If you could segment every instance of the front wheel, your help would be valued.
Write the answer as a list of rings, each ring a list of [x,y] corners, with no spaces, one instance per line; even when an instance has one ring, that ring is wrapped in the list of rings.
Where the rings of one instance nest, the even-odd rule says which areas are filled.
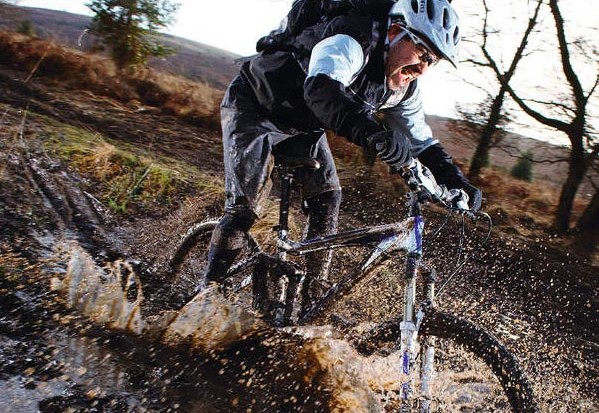
[[[419,343],[427,343],[432,337],[435,343],[435,381],[432,398],[435,410],[423,410],[421,405],[417,411],[435,411],[439,412],[460,410],[463,406],[455,406],[461,402],[469,405],[469,411],[510,411],[516,413],[538,413],[539,410],[534,400],[532,388],[513,354],[490,333],[468,321],[434,309],[428,309],[419,332]],[[395,319],[377,326],[359,340],[357,347],[361,353],[370,354],[384,347],[387,342],[397,343],[400,337],[399,322]],[[497,391],[493,391],[493,379],[492,375],[498,380]],[[473,406],[478,400],[482,404],[478,408]],[[477,366],[482,361],[487,368]],[[462,394],[457,390],[461,386]],[[418,403],[419,397],[413,397]],[[420,353],[419,360],[424,358]],[[420,349],[424,352],[424,344]]]

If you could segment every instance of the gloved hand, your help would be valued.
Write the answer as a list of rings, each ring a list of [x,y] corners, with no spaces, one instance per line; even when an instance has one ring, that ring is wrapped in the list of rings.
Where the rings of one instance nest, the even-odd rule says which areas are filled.
[[[430,169],[439,184],[443,184],[449,189],[463,189],[469,197],[469,206],[471,211],[476,212],[481,208],[482,198],[482,193],[477,187],[473,186],[463,174],[458,167],[454,165],[452,159],[444,150],[440,144],[435,144],[425,149],[422,153],[418,155],[418,159],[426,166]]]
[[[370,135],[367,139],[367,143],[370,148],[377,153],[380,158],[396,170],[399,171],[401,167],[409,163],[412,159],[410,143],[407,139],[403,138],[395,139],[392,131],[382,131]]]
[[[469,207],[472,212],[477,212],[481,208],[482,202],[482,192],[478,188],[474,186],[466,180],[461,182],[460,186],[456,189],[463,189],[469,197]]]

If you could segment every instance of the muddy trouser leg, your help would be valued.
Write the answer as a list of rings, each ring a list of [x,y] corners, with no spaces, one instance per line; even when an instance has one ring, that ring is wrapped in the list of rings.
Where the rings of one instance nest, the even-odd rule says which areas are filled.
[[[230,266],[240,253],[247,245],[247,233],[255,221],[255,217],[250,211],[244,213],[234,212],[226,212],[213,231],[208,254],[208,261],[204,280],[206,284],[213,281],[221,283],[226,272]]]
[[[332,190],[317,195],[306,200],[307,207],[309,216],[307,238],[309,239],[336,233],[341,196],[341,190]],[[324,291],[319,280],[327,280],[332,258],[332,251],[319,251],[311,253],[306,256],[306,276],[302,290],[302,298],[300,311],[300,315],[310,309],[314,303]]]

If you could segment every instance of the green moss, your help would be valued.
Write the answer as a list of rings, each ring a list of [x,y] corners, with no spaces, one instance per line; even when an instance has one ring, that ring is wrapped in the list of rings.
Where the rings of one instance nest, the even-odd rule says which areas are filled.
[[[212,194],[222,194],[222,184],[216,179],[203,174],[192,166],[171,158],[158,156],[154,153],[140,149],[132,145],[109,139],[96,133],[66,125],[60,125],[56,127],[49,127],[43,133],[44,147],[66,163],[77,169],[81,174],[90,180],[90,190],[115,213],[127,213],[152,208],[170,207],[175,200],[191,191]]]

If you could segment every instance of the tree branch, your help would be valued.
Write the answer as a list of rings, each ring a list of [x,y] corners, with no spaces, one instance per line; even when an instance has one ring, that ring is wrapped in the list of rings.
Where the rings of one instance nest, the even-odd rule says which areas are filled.
[[[555,21],[562,65],[563,70],[567,80],[572,88],[577,105],[577,109],[583,108],[585,104],[584,99],[584,92],[580,81],[572,65],[570,55],[566,38],[564,21],[559,8],[557,0],[549,0],[549,5]]]

